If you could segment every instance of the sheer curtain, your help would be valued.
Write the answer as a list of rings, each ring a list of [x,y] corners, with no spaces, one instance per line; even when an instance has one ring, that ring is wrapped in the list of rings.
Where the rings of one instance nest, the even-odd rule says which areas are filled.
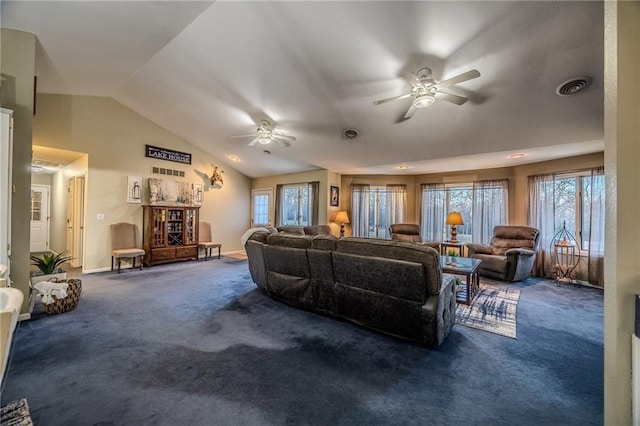
[[[285,222],[283,217],[284,213],[284,209],[282,208],[283,190],[283,184],[278,184],[280,185],[276,185],[275,198],[275,220],[276,226],[280,226]]]
[[[587,262],[587,270],[585,279],[591,284],[602,287],[604,284],[603,257],[604,259],[605,221],[605,179],[603,166],[591,170],[589,176],[583,177],[583,233],[582,237],[583,241],[583,252],[586,252]],[[586,230],[588,234],[584,235]]]
[[[390,238],[389,231],[389,225],[396,223],[405,223],[407,198],[406,191],[406,185],[402,184],[390,184],[386,186],[386,223],[384,227],[385,231],[385,238]]]
[[[475,181],[473,185],[472,230],[472,242],[482,244],[489,244],[493,234],[493,228],[497,225],[508,225],[508,179],[495,180]]]
[[[318,225],[319,207],[319,181],[310,182],[308,191],[309,195],[309,200],[310,212],[309,223],[312,225]]]
[[[536,259],[533,270],[533,274],[539,276],[548,277],[552,276],[551,254],[549,250],[550,245],[556,232],[555,225],[555,201],[554,197],[555,189],[554,177],[551,173],[542,175],[528,176],[528,182],[527,219],[528,225],[537,228],[540,232],[540,236]]]
[[[421,217],[421,231],[423,241],[442,241],[445,239],[446,225],[446,210],[447,206],[446,199],[446,188],[444,184],[423,184],[421,194],[422,198],[421,203],[422,208]]]
[[[370,209],[369,205],[370,197],[370,185],[366,184],[351,184],[352,196],[352,215],[351,219],[352,235],[360,237],[368,237],[369,233],[369,221]]]

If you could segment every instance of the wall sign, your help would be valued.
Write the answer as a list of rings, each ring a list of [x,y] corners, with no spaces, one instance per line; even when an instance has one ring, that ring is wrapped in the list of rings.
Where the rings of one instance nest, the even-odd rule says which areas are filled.
[[[146,152],[145,156],[148,157],[181,163],[186,164],[191,164],[191,154],[152,146],[150,145],[146,145]]]

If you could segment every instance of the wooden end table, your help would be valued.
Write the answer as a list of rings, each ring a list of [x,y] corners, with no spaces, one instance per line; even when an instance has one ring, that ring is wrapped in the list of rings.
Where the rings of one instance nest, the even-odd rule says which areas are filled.
[[[461,292],[456,292],[456,300],[457,302],[469,305],[479,287],[479,279],[478,270],[481,260],[469,258],[460,257],[440,256],[440,264],[442,272],[457,275],[462,275],[466,276],[466,281]]]

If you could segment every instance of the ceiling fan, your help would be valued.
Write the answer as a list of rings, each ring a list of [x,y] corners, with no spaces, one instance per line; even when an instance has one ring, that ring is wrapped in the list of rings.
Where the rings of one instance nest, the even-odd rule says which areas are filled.
[[[469,98],[442,92],[439,89],[449,87],[481,76],[478,70],[471,70],[454,77],[438,82],[433,79],[431,69],[427,68],[422,68],[416,73],[407,73],[402,76],[410,84],[412,88],[410,93],[380,100],[373,102],[374,105],[378,105],[393,101],[409,98],[413,98],[412,103],[404,118],[407,119],[412,117],[418,109],[426,108],[430,106],[437,100],[442,100],[459,105],[464,104]]]
[[[293,136],[285,135],[277,133],[274,131],[270,122],[266,120],[261,120],[256,132],[257,134],[232,136],[232,138],[242,138],[251,137],[255,138],[247,145],[252,146],[258,144],[265,145],[274,142],[282,145],[286,147],[290,146],[292,141],[297,139]]]

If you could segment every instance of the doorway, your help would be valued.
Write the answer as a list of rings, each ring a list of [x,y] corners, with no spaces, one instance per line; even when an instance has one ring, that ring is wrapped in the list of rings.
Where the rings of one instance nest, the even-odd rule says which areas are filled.
[[[251,216],[251,227],[268,227],[273,226],[273,189],[252,189]]]
[[[49,234],[50,230],[49,226],[50,214],[50,187],[45,185],[31,185],[31,203],[30,238],[30,252],[45,252],[49,251]]]

